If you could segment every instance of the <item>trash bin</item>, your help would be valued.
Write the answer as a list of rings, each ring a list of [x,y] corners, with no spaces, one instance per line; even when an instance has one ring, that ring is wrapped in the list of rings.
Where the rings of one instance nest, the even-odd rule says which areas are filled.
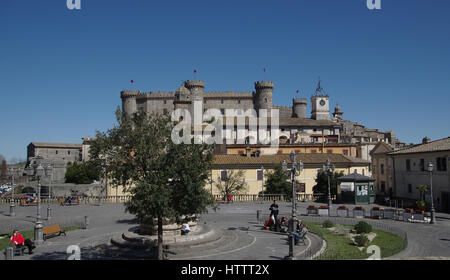
[[[14,248],[12,247],[8,247],[6,248],[6,252],[5,254],[6,260],[13,260],[14,258]]]

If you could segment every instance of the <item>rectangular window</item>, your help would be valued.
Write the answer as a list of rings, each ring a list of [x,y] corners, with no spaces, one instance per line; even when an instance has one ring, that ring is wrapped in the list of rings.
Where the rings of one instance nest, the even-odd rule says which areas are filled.
[[[408,184],[408,193],[412,193],[412,185],[410,184]]]
[[[444,157],[439,157],[437,158],[436,159],[436,171],[447,171],[447,165],[446,158]]]
[[[257,170],[257,179],[258,181],[262,181],[263,179],[263,170]]]
[[[58,154],[58,151],[56,149],[56,154]]]
[[[220,109],[222,115],[225,115],[225,109]]]
[[[70,155],[70,151],[68,151],[68,155]]]
[[[425,164],[424,159],[420,159],[420,171],[425,171]]]
[[[204,100],[204,104],[207,104],[207,100],[205,98]]]
[[[407,159],[406,162],[406,171],[411,171],[411,164],[410,159]]]
[[[384,164],[381,164],[380,167],[380,173],[383,174],[384,174]]]
[[[239,98],[238,103],[239,104],[241,104],[241,100]]]
[[[226,180],[228,176],[227,175],[227,170],[222,170],[221,173],[221,181],[225,181]]]
[[[222,98],[221,103],[222,104],[224,104],[224,100]]]

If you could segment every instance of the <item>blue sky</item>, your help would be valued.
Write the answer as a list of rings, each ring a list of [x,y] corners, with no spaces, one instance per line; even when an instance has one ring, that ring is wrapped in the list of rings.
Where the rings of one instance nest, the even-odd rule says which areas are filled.
[[[331,108],[338,102],[344,113],[344,118],[361,123],[367,127],[394,131],[401,141],[418,143],[425,135],[434,139],[450,136],[449,108],[450,102],[450,0],[382,0],[382,10],[367,10],[366,0],[148,0],[81,0],[82,10],[67,10],[65,0],[28,1],[24,0],[1,0],[0,7],[0,110],[2,116],[0,126],[0,153],[8,159],[26,157],[26,147],[31,141],[80,143],[82,137],[93,136],[96,130],[105,130],[113,126],[115,108],[121,103],[119,91],[131,87],[130,80],[135,80],[133,87],[142,91],[159,90],[174,90],[183,80],[195,78],[205,80],[207,91],[224,90],[253,90],[254,81],[266,79],[275,81],[274,104],[291,105],[292,97],[311,97],[320,75],[322,85],[330,96]],[[199,71],[194,78],[194,68]]]

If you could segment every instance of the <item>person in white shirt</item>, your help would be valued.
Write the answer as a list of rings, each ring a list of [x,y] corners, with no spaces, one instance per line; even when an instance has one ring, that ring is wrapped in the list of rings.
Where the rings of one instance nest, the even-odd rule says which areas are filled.
[[[184,235],[188,235],[189,231],[190,233],[190,228],[188,222],[187,222],[182,225],[182,229],[180,230],[182,230],[182,234]]]

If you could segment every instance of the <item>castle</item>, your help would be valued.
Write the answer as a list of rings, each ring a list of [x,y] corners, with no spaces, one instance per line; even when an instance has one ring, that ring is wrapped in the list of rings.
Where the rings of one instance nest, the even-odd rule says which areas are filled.
[[[271,110],[272,109],[279,109],[279,118],[296,118],[307,119],[307,98],[294,98],[292,107],[286,106],[278,106],[273,104],[273,97],[274,83],[270,81],[259,81],[254,83],[255,91],[251,92],[234,92],[230,91],[222,92],[204,92],[205,85],[203,81],[196,80],[192,81],[184,81],[184,85],[178,88],[173,92],[144,92],[127,90],[121,91],[122,107],[124,112],[130,115],[138,111],[143,111],[149,113],[157,113],[165,115],[169,114],[174,110],[178,108],[188,108],[195,101],[201,101],[203,104],[204,111],[208,109],[220,109],[223,115],[226,109],[239,109],[243,110],[254,109],[257,113],[261,109]],[[312,104],[311,120],[330,120],[329,101],[329,96],[321,93],[320,83],[316,94],[311,98]]]

